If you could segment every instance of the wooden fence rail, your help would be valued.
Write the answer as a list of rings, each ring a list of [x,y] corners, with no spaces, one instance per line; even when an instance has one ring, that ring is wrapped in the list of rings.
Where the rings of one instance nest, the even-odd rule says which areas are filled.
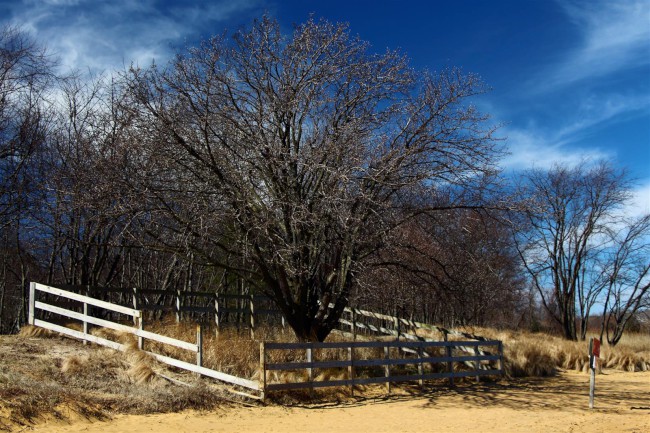
[[[278,317],[284,330],[286,323],[280,311],[266,295],[232,294],[202,291],[191,292],[133,288],[108,288],[69,286],[59,286],[64,289],[85,291],[89,295],[109,294],[114,293],[130,296],[132,301],[125,301],[135,309],[147,311],[175,312],[177,321],[180,321],[185,313],[194,314],[206,314],[216,325],[218,331],[227,318],[238,325],[243,324],[250,329],[253,340],[262,315]],[[354,341],[359,331],[373,335],[393,336],[397,339],[402,338],[415,341],[434,340],[416,335],[417,330],[425,330],[440,333],[445,340],[451,337],[479,341],[487,341],[484,337],[461,331],[441,327],[385,314],[350,307],[346,307],[339,321],[344,332],[349,332]],[[150,298],[165,296],[172,300],[170,305],[152,302]],[[191,305],[186,305],[186,300],[192,300]]]
[[[138,347],[144,350],[144,340],[150,340],[180,348],[196,354],[196,364],[191,363],[149,351],[145,352],[163,363],[209,377],[256,391],[260,391],[258,382],[230,375],[204,367],[202,363],[203,356],[202,327],[197,325],[196,343],[187,342],[144,330],[141,310],[114,304],[61,289],[36,283],[30,283],[29,316],[29,324],[52,330],[72,337],[109,347],[116,350],[124,351],[128,348],[123,344],[90,334],[88,328],[90,324],[132,334],[138,337]],[[89,313],[89,305],[131,317],[137,323],[137,327],[133,327],[107,320],[94,317]],[[83,332],[37,318],[37,311],[44,311],[64,317],[81,321],[83,325]],[[82,313],[37,300],[38,292],[44,293],[82,304]]]
[[[425,380],[440,379],[447,379],[453,387],[454,378],[467,377],[476,377],[503,374],[502,346],[500,341],[418,341],[358,342],[309,343],[260,343],[260,352],[261,388],[267,393],[273,391],[295,389],[312,389],[320,387],[348,386],[353,390],[355,385],[385,383],[390,393],[390,383],[416,381],[422,385]],[[298,371],[303,369],[306,373],[306,380],[295,380],[280,383],[269,381],[269,372],[287,370]],[[333,380],[314,380],[314,369],[338,369],[347,370],[346,378]],[[280,362],[270,362],[272,351],[304,351],[304,359]],[[333,350],[338,349],[348,353],[347,359],[325,360],[316,360],[316,352],[328,349]],[[477,350],[471,356],[465,351],[468,346],[478,349],[480,346],[495,347],[495,355],[480,354]],[[371,354],[363,357],[362,349],[374,349],[375,356]],[[406,350],[415,355],[408,358],[399,354]],[[473,368],[464,368],[468,362]],[[300,376],[292,375],[293,379]]]
[[[110,298],[117,294],[122,305],[132,305],[134,309],[151,312],[167,312],[175,314],[178,323],[188,314],[196,319],[195,315],[200,314],[207,316],[208,320],[214,321],[218,332],[221,326],[228,322],[249,327],[253,339],[261,316],[271,317],[275,316],[285,329],[285,320],[280,311],[267,296],[261,295],[218,293],[220,292],[189,291],[129,288],[105,288],[86,286],[61,285],[57,288],[72,292],[82,292],[89,296],[102,296]]]
[[[77,338],[120,350],[127,349],[124,345],[89,333],[89,326],[93,325],[133,334],[138,338],[138,347],[143,349],[145,340],[150,340],[180,348],[196,354],[196,364],[190,363],[151,352],[146,352],[161,362],[256,391],[264,397],[265,393],[278,390],[340,386],[351,386],[374,383],[385,383],[390,393],[391,382],[417,381],[421,384],[426,380],[445,378],[453,385],[454,378],[503,374],[503,351],[501,342],[488,340],[480,336],[374,312],[353,308],[344,309],[347,316],[340,319],[341,326],[349,330],[355,341],[358,330],[368,333],[395,337],[394,341],[377,342],[357,341],[342,343],[260,343],[260,364],[261,378],[259,382],[241,378],[206,368],[202,364],[203,351],[201,326],[197,328],[197,343],[178,340],[144,330],[143,310],[155,310],[175,311],[180,321],[183,312],[213,313],[218,332],[220,321],[226,314],[247,315],[253,339],[257,314],[277,314],[277,310],[262,307],[270,302],[267,297],[256,295],[227,295],[208,292],[174,292],[174,306],[151,305],[146,296],[170,296],[168,291],[142,289],[106,289],[80,288],[83,294],[31,282],[30,288],[29,323]],[[284,383],[268,383],[269,372],[283,372],[287,370],[305,370],[307,380]],[[49,322],[37,317],[36,310],[80,321],[83,325],[83,332]],[[269,352],[304,350],[304,359],[285,362],[269,362]],[[314,372],[323,369],[347,369],[346,379],[320,381],[314,379]],[[318,350],[341,349],[348,355],[339,359],[317,359]],[[442,333],[444,342],[416,335],[418,328]],[[134,328],[108,319],[114,314],[132,317]],[[106,294],[118,293],[123,304],[106,301],[88,295],[98,293],[106,299]],[[195,299],[201,298],[212,305],[184,305],[181,299],[190,298]],[[364,358],[358,353],[364,349],[376,350],[380,355]],[[37,301],[37,292],[44,293],[52,302]],[[92,313],[92,308],[101,310],[102,319]],[[382,374],[368,374],[372,369],[381,370]],[[463,341],[451,341],[450,336]]]

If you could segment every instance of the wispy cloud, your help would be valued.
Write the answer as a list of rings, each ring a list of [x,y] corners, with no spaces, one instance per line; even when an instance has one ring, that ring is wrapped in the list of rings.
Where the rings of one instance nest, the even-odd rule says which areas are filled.
[[[32,33],[36,39],[46,43],[49,49],[58,56],[63,70],[78,69],[96,72],[109,71],[134,62],[144,66],[149,65],[154,60],[158,63],[164,63],[171,55],[174,48],[184,45],[186,40],[196,38],[201,35],[221,32],[219,25],[238,15],[247,13],[260,6],[263,0],[223,0],[207,2],[196,0],[176,4],[171,8],[167,8],[164,2],[153,0],[130,1],[126,0],[99,1],[91,0],[25,0],[21,2],[10,1],[11,16],[6,18],[7,22],[21,26]]]
[[[650,179],[646,179],[644,183],[642,183],[633,189],[631,199],[624,210],[624,214],[629,217],[637,218],[650,213]]]
[[[552,66],[551,74],[544,81],[547,86],[563,86],[592,77],[603,77],[615,72],[650,64],[650,3],[646,0],[582,0],[568,1],[564,0],[559,2],[569,19],[578,29],[581,34],[581,40],[575,48],[568,52],[560,64]]]
[[[509,115],[518,117],[518,122],[506,128],[511,155],[502,163],[507,170],[531,167],[549,167],[556,163],[572,164],[584,160],[610,159],[620,157],[615,149],[598,147],[601,134],[606,129],[609,133],[625,121],[642,117],[650,119],[650,78],[645,71],[650,63],[650,3],[646,0],[557,0],[569,24],[575,27],[577,37],[567,50],[556,55],[553,60],[531,77],[517,92],[516,101],[504,108],[504,119]],[[583,147],[587,138],[593,140],[594,148]],[[518,107],[515,113],[511,107]]]
[[[532,167],[544,169],[550,168],[556,164],[575,165],[585,160],[596,161],[613,158],[613,152],[597,148],[579,148],[568,146],[571,140],[561,134],[551,134],[537,128],[520,129],[510,127],[507,131],[510,155],[503,160],[501,166],[507,171],[527,169]]]

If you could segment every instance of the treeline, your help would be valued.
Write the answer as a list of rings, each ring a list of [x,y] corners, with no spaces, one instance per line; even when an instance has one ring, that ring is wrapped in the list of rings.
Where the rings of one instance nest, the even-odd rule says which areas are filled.
[[[28,281],[100,287],[136,287],[186,291],[255,292],[271,295],[300,339],[324,340],[347,304],[449,326],[555,327],[569,339],[584,338],[591,308],[603,304],[602,330],[614,344],[635,314],[648,306],[648,216],[628,222],[619,211],[627,202],[632,185],[624,173],[604,163],[524,173],[516,186],[499,180],[497,166],[502,150],[487,117],[465,102],[484,90],[479,78],[451,70],[436,75],[414,72],[400,53],[369,54],[367,44],[350,35],[346,26],[312,21],[297,27],[291,36],[281,35],[277,23],[265,18],[230,39],[214,38],[179,55],[165,67],[135,68],[101,77],[56,76],[54,59],[17,28],[7,27],[0,32],[0,333],[16,332],[26,319]]]

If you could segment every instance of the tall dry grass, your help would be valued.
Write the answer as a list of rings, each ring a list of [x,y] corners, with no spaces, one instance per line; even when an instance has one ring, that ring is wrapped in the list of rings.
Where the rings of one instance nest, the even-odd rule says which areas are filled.
[[[587,372],[589,368],[589,335],[586,341],[569,341],[559,337],[541,333],[532,333],[520,331],[503,331],[487,328],[471,328],[470,332],[492,339],[497,339],[503,341],[506,374],[512,377],[537,376],[547,376],[556,374],[558,370],[570,370]],[[627,371],[650,371],[650,335],[627,333],[619,344],[612,347],[605,343],[601,347],[601,353],[598,365],[598,372],[603,368]]]
[[[501,340],[504,345],[504,368],[508,377],[541,377],[554,375],[560,370],[589,371],[588,341],[578,342],[569,341],[548,334],[498,330],[487,328],[472,328],[464,330],[491,339]],[[296,341],[291,330],[274,327],[262,327],[256,330],[256,341],[250,340],[249,329],[224,328],[217,337],[215,328],[206,328],[204,335],[204,365],[226,373],[254,380],[259,379],[259,341],[278,341],[289,342]],[[603,345],[598,370],[604,368],[631,371],[650,371],[650,335],[627,334],[616,347]],[[194,341],[195,326],[182,322],[178,324],[172,319],[148,324],[147,329],[187,341]],[[305,360],[305,351],[284,351],[268,351],[267,362],[284,362]],[[289,382],[305,379],[305,370],[287,371],[272,371],[268,380],[276,382]],[[193,362],[192,355],[183,350],[151,342],[150,349],[175,357]],[[346,349],[317,350],[313,358],[320,360],[348,359]],[[315,377],[325,380],[346,379],[347,371],[343,369],[315,370]],[[369,353],[374,349],[364,349],[354,356],[359,359],[381,357],[382,353]],[[327,341],[341,341],[346,340],[333,332]],[[421,329],[418,335],[441,340],[441,335],[423,335]],[[436,366],[428,366],[429,371],[436,371]],[[440,365],[438,370],[443,371],[445,366]]]
[[[165,365],[160,365],[147,354],[137,349],[137,342],[132,336],[96,328],[93,333],[127,344],[126,353],[91,345],[84,346],[79,342],[39,328],[24,327],[18,335],[0,337],[0,431],[11,431],[22,426],[26,428],[40,420],[54,418],[65,419],[72,414],[86,418],[103,419],[119,413],[138,414],[179,411],[186,409],[213,409],[236,397],[190,374],[181,375],[169,371]],[[167,375],[182,379],[186,386],[181,386],[166,379]]]

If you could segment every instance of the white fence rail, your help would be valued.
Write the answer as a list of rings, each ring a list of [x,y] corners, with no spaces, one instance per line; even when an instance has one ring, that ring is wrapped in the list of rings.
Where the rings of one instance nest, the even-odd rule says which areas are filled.
[[[230,375],[202,366],[203,348],[201,327],[197,325],[197,343],[188,342],[143,330],[142,311],[107,302],[61,289],[36,283],[30,283],[29,324],[48,329],[75,338],[105,346],[122,351],[126,350],[126,345],[88,333],[89,324],[132,334],[138,337],[138,348],[143,349],[145,339],[173,346],[196,354],[196,364],[191,363],[152,352],[146,352],[160,362],[255,391],[260,391],[260,387],[258,382]],[[98,318],[89,314],[88,309],[90,305],[131,317],[137,323],[137,327],[133,327],[111,321]],[[83,312],[81,313],[36,300],[39,292],[82,303]],[[83,325],[83,332],[40,319],[36,317],[39,310],[44,311],[72,319],[81,321]]]

